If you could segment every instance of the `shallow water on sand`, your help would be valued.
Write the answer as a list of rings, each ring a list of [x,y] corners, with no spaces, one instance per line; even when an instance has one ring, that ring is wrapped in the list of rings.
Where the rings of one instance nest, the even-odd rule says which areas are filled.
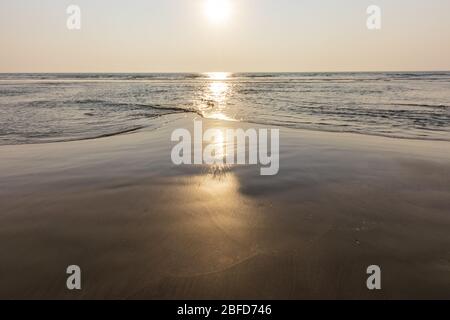
[[[438,140],[450,140],[450,72],[415,73],[235,73],[175,74],[0,74],[0,144],[22,144],[86,139],[123,133],[146,127],[155,128],[164,125],[164,119],[168,114],[192,112],[207,118],[239,121],[295,128],[358,133],[393,137]]]

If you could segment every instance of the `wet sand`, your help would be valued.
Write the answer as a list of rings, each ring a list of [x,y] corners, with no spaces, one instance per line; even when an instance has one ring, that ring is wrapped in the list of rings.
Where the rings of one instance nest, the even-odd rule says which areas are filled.
[[[170,136],[174,128],[191,128],[194,116],[170,116],[170,121],[159,129],[94,140],[36,145],[0,146],[0,298],[99,299],[377,299],[450,298],[450,143],[386,138],[360,135],[281,129],[280,172],[276,177],[261,177],[257,166],[236,166],[222,170],[206,166],[174,166],[170,159],[171,147]],[[66,289],[66,266],[77,264],[82,268],[82,291],[73,292]],[[382,267],[382,290],[374,292],[366,288],[366,268],[374,263]],[[245,123],[204,120],[204,126],[256,127]]]

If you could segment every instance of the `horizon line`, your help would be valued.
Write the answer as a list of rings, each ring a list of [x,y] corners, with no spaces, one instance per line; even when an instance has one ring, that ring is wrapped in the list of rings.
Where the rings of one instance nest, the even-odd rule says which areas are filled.
[[[22,71],[18,72],[0,72],[0,74],[196,74],[219,73],[239,74],[252,73],[277,73],[281,74],[298,73],[298,74],[305,73],[394,73],[417,72],[423,73],[426,72],[450,72],[450,69],[448,70],[441,69],[437,70],[414,70],[381,70],[377,71],[371,70],[339,71],[130,71],[65,71],[61,72],[61,71],[56,72],[48,71],[38,71],[26,72]]]

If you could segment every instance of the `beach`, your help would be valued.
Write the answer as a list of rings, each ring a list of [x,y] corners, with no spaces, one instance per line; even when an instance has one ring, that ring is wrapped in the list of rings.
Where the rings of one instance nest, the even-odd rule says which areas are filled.
[[[258,166],[234,166],[219,168],[207,165],[175,166],[171,160],[171,133],[177,128],[190,128],[199,115],[185,113],[167,115],[162,126],[105,138],[55,143],[0,146],[0,299],[287,299],[449,299],[450,292],[450,142],[392,138],[350,133],[325,132],[280,127],[280,170],[277,176],[260,176]],[[78,264],[82,271],[82,291],[69,291],[66,287],[66,267]],[[367,268],[371,265],[380,265],[382,272],[382,290],[371,291],[366,288]],[[202,118],[204,127],[259,128],[256,124]]]

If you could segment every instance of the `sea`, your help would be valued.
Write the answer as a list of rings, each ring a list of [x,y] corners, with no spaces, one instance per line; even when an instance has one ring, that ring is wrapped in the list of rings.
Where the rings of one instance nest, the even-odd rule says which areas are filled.
[[[273,127],[339,132],[347,132],[396,138],[450,141],[450,72],[309,73],[239,73],[214,72],[210,73],[135,73],[29,74],[0,74],[0,145],[46,143],[90,139],[123,134],[143,129],[153,130],[170,123],[168,115],[192,113],[204,118],[252,123]]]

